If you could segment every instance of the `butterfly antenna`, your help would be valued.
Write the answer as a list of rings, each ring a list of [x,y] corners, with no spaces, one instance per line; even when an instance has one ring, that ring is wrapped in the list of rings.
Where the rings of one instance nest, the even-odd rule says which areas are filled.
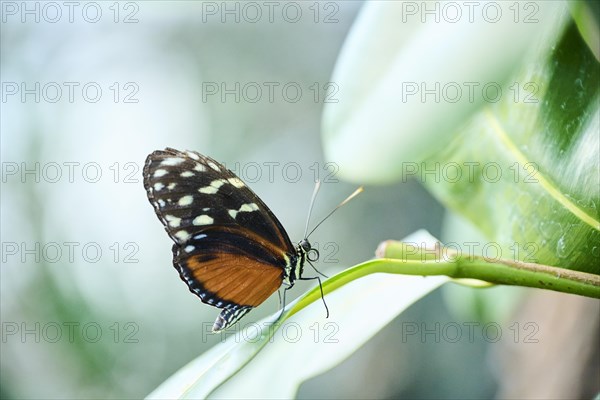
[[[324,218],[312,229],[308,235],[305,235],[306,240],[325,220],[326,220],[336,211],[341,207],[347,203],[363,191],[363,187],[362,186],[357,189],[349,196],[338,205]],[[311,207],[312,209],[312,204]]]
[[[303,237],[307,239],[307,235],[309,224],[310,219],[312,212],[313,206],[318,192],[320,188],[320,180],[316,180],[315,186],[310,203],[308,215],[306,223],[305,232]]]

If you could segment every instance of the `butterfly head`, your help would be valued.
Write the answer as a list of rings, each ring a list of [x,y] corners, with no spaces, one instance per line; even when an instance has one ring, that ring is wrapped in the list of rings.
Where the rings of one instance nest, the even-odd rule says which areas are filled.
[[[307,259],[312,262],[314,262],[318,261],[320,255],[317,249],[312,247],[312,246],[306,237],[305,239],[304,239],[298,243],[298,251],[303,254],[305,255],[306,259]]]
[[[288,263],[289,269],[286,268],[286,282],[290,287],[293,286],[295,280],[303,278],[302,277],[304,266],[306,260],[311,261],[315,261],[318,257],[318,251],[312,247],[309,241],[306,238],[298,242],[296,249],[296,253],[292,259],[292,261]]]

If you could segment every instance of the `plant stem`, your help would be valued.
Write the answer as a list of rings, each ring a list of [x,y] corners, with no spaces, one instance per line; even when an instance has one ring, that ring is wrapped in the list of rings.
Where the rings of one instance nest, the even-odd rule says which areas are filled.
[[[323,293],[329,293],[346,284],[363,276],[375,273],[386,273],[425,276],[445,275],[455,279],[476,279],[494,284],[514,285],[544,289],[573,294],[594,298],[600,298],[600,276],[592,274],[539,264],[505,260],[498,260],[488,261],[482,257],[458,258],[450,260],[436,259],[431,257],[432,249],[423,249],[423,261],[417,258],[411,248],[410,257],[402,256],[403,251],[410,248],[403,243],[388,241],[386,245],[398,245],[385,251],[386,255],[393,255],[398,258],[379,258],[357,265],[334,276],[323,283]],[[286,317],[291,316],[314,301],[320,298],[320,292],[318,287],[311,290],[292,307]],[[379,248],[378,255],[383,254]]]

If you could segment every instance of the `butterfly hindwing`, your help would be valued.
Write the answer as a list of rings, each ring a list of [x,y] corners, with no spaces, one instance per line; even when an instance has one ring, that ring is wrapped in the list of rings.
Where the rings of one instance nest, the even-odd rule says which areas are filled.
[[[148,156],[144,170],[144,184],[148,197],[165,229],[175,243],[173,247],[174,265],[191,291],[200,297],[203,302],[224,309],[213,327],[216,332],[234,323],[251,309],[261,303],[280,287],[287,267],[296,261],[296,252],[287,234],[278,220],[260,198],[235,175],[213,159],[194,152],[167,149],[163,151],[156,151]]]
[[[255,307],[259,305],[278,289],[282,282],[283,276],[283,271],[272,264],[262,262],[248,256],[233,253],[213,251],[209,254],[183,255],[178,250],[174,256],[176,267],[192,291],[202,298],[206,303],[219,307],[231,304],[238,304],[242,306]]]

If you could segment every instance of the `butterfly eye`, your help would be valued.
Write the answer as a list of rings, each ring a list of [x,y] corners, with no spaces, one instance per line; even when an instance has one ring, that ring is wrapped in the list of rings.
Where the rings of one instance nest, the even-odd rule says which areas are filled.
[[[304,252],[308,252],[310,251],[312,247],[310,243],[307,239],[303,239],[299,244],[302,249]]]

